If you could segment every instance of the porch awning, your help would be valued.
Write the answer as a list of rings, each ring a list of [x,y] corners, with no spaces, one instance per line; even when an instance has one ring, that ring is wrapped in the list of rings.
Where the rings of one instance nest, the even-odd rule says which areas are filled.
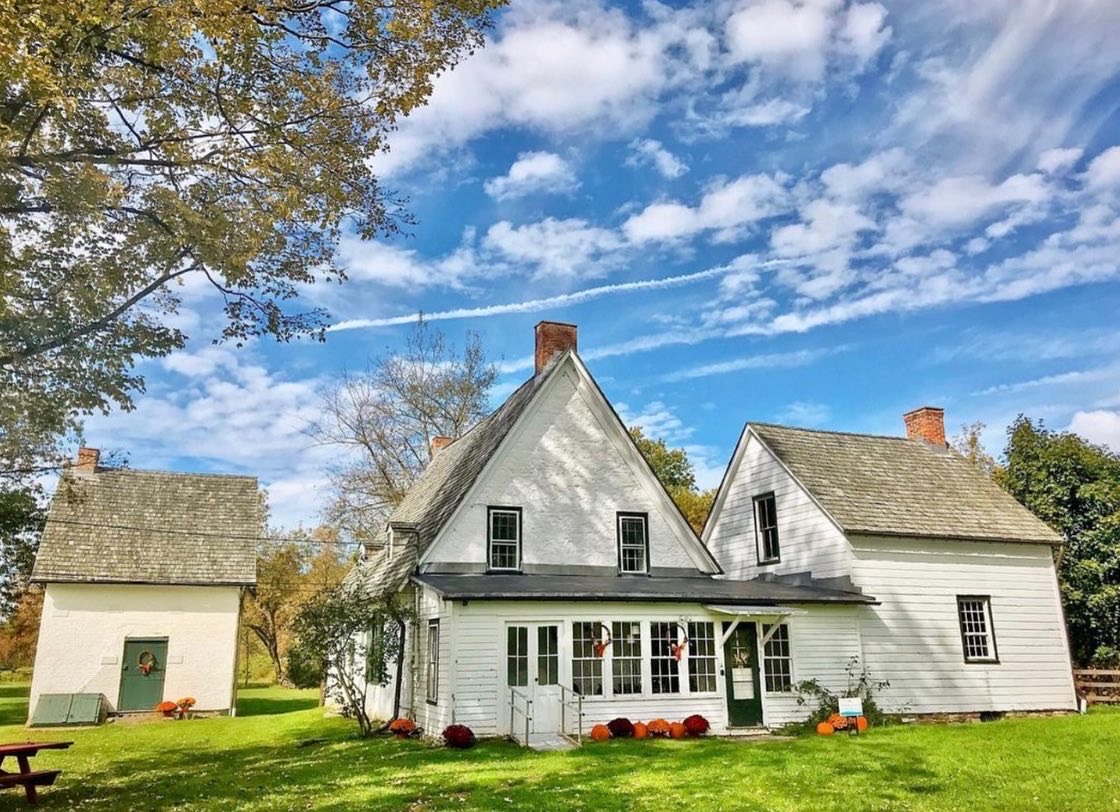
[[[793,615],[805,614],[805,610],[790,607],[776,606],[770,606],[704,605],[703,608],[713,612],[741,617],[787,617]]]

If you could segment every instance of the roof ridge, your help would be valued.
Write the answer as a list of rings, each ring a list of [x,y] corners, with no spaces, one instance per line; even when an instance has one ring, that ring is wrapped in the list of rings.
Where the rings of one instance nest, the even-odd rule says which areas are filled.
[[[745,424],[750,427],[758,427],[773,428],[819,434],[847,436],[874,439],[892,440],[911,443],[917,446],[923,445],[911,440],[907,437],[896,435],[888,435],[871,433],[812,428],[749,420]]]
[[[177,471],[166,469],[135,468],[123,466],[98,466],[95,473],[100,474],[107,473],[130,474],[151,474],[163,476],[184,477],[199,477],[253,480],[255,483],[259,479],[256,475],[219,472],[197,472]],[[88,481],[90,477],[78,474],[81,479]],[[73,469],[67,469],[66,474],[73,476]]]

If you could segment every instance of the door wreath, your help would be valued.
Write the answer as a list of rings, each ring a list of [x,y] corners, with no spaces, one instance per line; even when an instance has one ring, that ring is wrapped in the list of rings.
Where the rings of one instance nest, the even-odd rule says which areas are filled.
[[[156,665],[156,656],[149,650],[142,650],[138,656],[137,661],[138,668],[143,675],[149,675]]]

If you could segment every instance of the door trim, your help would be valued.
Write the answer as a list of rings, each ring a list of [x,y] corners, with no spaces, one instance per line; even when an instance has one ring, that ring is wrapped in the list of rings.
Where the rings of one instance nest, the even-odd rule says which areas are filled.
[[[125,654],[129,644],[144,643],[164,644],[169,650],[169,636],[157,637],[153,636],[135,637],[125,636],[122,642],[121,668],[118,669],[118,693],[116,707],[117,713],[144,713],[150,711],[144,710],[122,710],[124,683],[123,669],[125,665]],[[166,661],[162,670],[163,678],[160,685],[165,686]]]
[[[722,649],[724,671],[723,682],[725,705],[728,728],[761,727],[765,725],[765,705],[762,687],[761,661],[758,622],[751,620],[745,620],[741,622],[724,621],[725,625],[731,626],[731,633],[727,635]],[[728,648],[740,631],[750,638],[746,643],[751,652],[751,677],[754,694],[753,698],[736,700],[733,695],[734,683],[732,672],[732,663],[728,655]],[[757,708],[757,720],[740,722],[733,719],[732,703],[750,703],[751,713],[755,713],[753,707]],[[745,715],[747,709],[741,706],[736,709]]]

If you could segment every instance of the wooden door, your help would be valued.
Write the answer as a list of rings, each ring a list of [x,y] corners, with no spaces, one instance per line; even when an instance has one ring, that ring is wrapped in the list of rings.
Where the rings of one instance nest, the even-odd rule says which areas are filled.
[[[741,621],[735,628],[724,644],[724,663],[729,725],[734,726],[756,726],[762,724],[763,719],[757,649],[757,630],[754,622]],[[731,625],[725,623],[724,630]]]
[[[117,710],[121,712],[134,711],[151,711],[164,699],[163,693],[168,645],[168,639],[125,639],[119,698]]]

